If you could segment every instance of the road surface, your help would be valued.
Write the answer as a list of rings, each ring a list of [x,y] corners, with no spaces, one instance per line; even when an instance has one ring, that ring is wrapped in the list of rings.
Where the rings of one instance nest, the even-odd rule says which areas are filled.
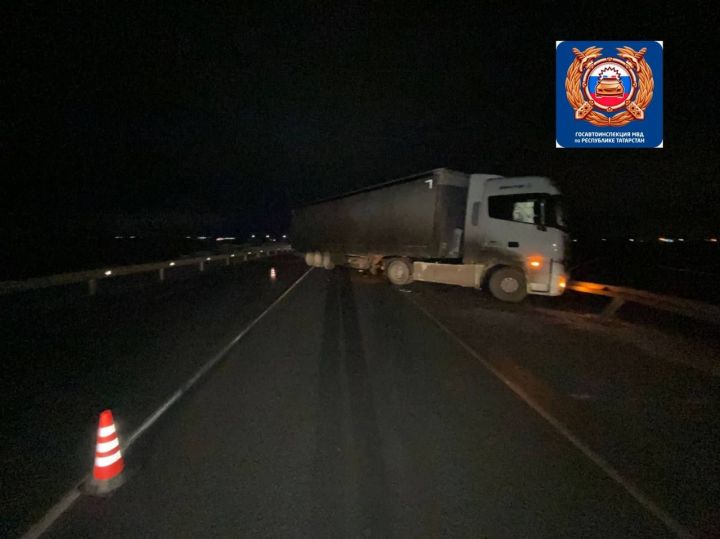
[[[0,340],[3,346],[0,385],[0,537],[17,537],[86,473],[94,451],[94,434],[100,410],[112,407],[122,431],[131,432],[244,327],[259,314],[307,269],[301,260],[288,256],[229,266],[209,263],[201,275],[196,268],[184,267],[166,271],[166,282],[159,284],[155,273],[100,281],[97,297],[88,297],[85,284],[0,296]],[[269,279],[269,268],[278,264],[277,279]]]
[[[83,497],[49,530],[49,537],[108,536],[191,537],[195,536],[376,537],[445,536],[464,537],[670,537],[665,526],[510,391],[396,289],[345,271],[315,271],[252,331],[199,386],[174,407],[128,453],[127,483],[108,499]]]

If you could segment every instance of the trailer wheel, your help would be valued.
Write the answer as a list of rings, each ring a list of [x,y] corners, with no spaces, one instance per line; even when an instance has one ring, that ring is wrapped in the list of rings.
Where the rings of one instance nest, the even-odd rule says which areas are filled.
[[[322,267],[323,260],[323,256],[322,253],[318,252],[314,252],[313,255],[313,267],[319,268]]]
[[[527,295],[526,279],[524,273],[516,268],[508,267],[503,267],[492,273],[489,282],[489,287],[491,292],[494,297],[502,301],[516,303],[521,302]]]
[[[313,266],[314,258],[314,253],[312,252],[306,252],[305,255],[305,262],[307,266]]]
[[[322,256],[322,264],[323,268],[327,270],[331,270],[335,268],[335,265],[332,259],[332,255],[328,252],[324,252]]]
[[[385,266],[385,272],[388,279],[393,285],[398,285],[400,286],[409,284],[413,281],[412,272],[412,264],[410,260],[403,258],[394,258]]]

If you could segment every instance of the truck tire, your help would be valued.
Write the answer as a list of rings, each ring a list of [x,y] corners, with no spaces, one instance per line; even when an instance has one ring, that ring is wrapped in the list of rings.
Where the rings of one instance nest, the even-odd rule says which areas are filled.
[[[312,265],[317,268],[323,267],[322,266],[323,260],[323,256],[322,253],[318,252],[314,252],[313,255],[313,263]]]
[[[331,270],[335,268],[335,265],[332,259],[332,255],[328,252],[324,252],[322,256],[322,264],[323,268],[327,270]]]
[[[525,276],[521,270],[510,267],[504,267],[493,272],[489,280],[489,287],[491,292],[494,297],[502,301],[516,303],[521,302],[527,295],[527,288]]]
[[[388,279],[392,284],[400,286],[409,284],[413,282],[412,271],[412,263],[410,260],[403,258],[394,258],[385,266],[385,272]]]
[[[313,266],[314,258],[314,253],[310,252],[306,252],[308,253],[305,253],[305,262],[307,266]]]

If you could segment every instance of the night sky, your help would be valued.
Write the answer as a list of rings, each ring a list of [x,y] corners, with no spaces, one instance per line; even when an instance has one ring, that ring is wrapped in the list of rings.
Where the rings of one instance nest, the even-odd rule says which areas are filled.
[[[74,3],[51,8],[38,3],[14,8],[5,22],[10,63],[2,75],[8,95],[3,104],[1,140],[6,182],[1,225],[10,237],[64,231],[141,232],[146,229],[183,233],[242,234],[261,229],[283,232],[289,219],[289,208],[306,201],[436,167],[511,175],[539,174],[554,177],[566,194],[574,231],[579,234],[720,233],[719,120],[716,92],[718,63],[718,9],[710,2],[572,3],[560,8],[555,2],[471,2],[459,9],[441,1],[425,8],[378,3],[264,3],[230,2],[223,6],[186,2],[149,2],[142,10]],[[554,148],[555,39],[665,40],[665,148],[661,150],[566,150]]]

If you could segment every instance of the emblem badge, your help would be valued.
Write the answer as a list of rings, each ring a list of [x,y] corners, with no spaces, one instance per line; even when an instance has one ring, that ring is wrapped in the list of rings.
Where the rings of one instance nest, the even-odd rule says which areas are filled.
[[[560,93],[561,51],[565,58],[563,92],[566,105],[558,103],[556,145],[562,147],[657,147],[662,145],[662,108],[650,106],[656,98],[656,82],[652,67],[648,59],[649,49],[653,49],[651,54],[661,61],[656,62],[661,70],[662,42],[646,42],[646,46],[635,47],[619,42],[609,42],[580,47],[572,42],[558,42],[557,62],[558,94]],[[569,128],[566,133],[561,133],[561,127]]]
[[[573,47],[572,51],[576,58],[568,69],[565,83],[568,101],[575,110],[575,118],[584,120],[596,126],[624,126],[634,120],[643,120],[645,110],[652,100],[654,85],[652,70],[645,60],[646,48],[636,51],[630,47],[618,47],[619,58],[614,57],[600,58],[602,49],[597,47],[590,47],[582,51]]]

